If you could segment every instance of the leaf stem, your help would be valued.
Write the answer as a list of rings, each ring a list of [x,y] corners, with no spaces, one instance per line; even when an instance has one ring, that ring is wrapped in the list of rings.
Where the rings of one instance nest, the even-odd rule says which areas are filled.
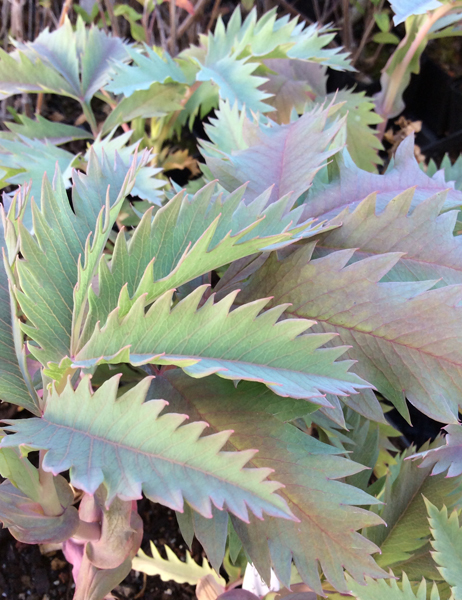
[[[101,536],[101,526],[99,522],[89,522],[81,520],[80,519],[78,527],[76,531],[72,537],[78,540],[85,541],[98,541]]]

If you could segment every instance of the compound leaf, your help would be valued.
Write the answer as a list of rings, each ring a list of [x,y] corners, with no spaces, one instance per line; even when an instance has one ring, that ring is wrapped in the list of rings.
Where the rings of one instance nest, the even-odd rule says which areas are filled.
[[[459,284],[428,291],[436,282],[379,282],[401,258],[399,252],[375,256],[349,264],[355,250],[342,250],[311,261],[313,246],[309,245],[280,260],[273,254],[252,278],[240,298],[240,302],[247,302],[262,296],[272,296],[271,304],[291,303],[286,310],[287,316],[314,319],[319,323],[313,327],[313,331],[338,333],[338,337],[332,340],[332,344],[347,344],[352,347],[347,353],[350,358],[358,361],[354,371],[371,383],[406,416],[405,397],[420,410],[436,420],[448,423],[456,423],[462,388],[462,347],[458,339],[462,314],[462,288]]]
[[[330,582],[339,590],[347,590],[341,565],[362,582],[364,573],[378,577],[387,576],[369,556],[378,549],[356,531],[381,522],[378,516],[353,505],[374,504],[376,500],[360,490],[337,480],[361,471],[364,467],[339,456],[340,451],[317,440],[274,416],[283,402],[257,383],[240,383],[235,390],[232,383],[212,377],[203,382],[189,378],[178,370],[170,370],[154,380],[152,385],[156,393],[169,401],[171,410],[187,412],[193,420],[206,418],[213,430],[220,431],[232,428],[234,432],[229,441],[231,449],[241,449],[250,444],[259,450],[252,459],[252,465],[275,468],[274,477],[286,486],[278,493],[285,497],[299,523],[270,518],[260,522],[252,518],[249,525],[242,525],[233,518],[233,523],[248,555],[262,576],[269,580],[271,565],[282,583],[289,585],[292,558],[303,581],[321,594],[318,564]]]
[[[212,295],[206,301],[203,296],[207,286],[200,286],[172,308],[173,289],[166,293],[147,309],[145,297],[140,297],[125,315],[126,287],[122,291],[119,306],[110,315],[102,330],[98,325],[89,340],[73,359],[73,366],[85,368],[104,363],[113,364],[127,362],[138,366],[149,363],[180,366],[190,376],[199,378],[215,373],[227,379],[261,381],[281,396],[310,399],[323,406],[331,406],[324,393],[344,395],[371,386],[357,376],[349,373],[350,361],[334,362],[346,349],[342,347],[318,349],[330,340],[332,334],[302,335],[314,322],[301,319],[277,321],[287,306],[280,306],[260,314],[269,299],[257,300],[230,311],[237,293],[230,294],[216,304]]]
[[[151,378],[147,378],[117,398],[119,375],[110,379],[94,392],[90,389],[90,376],[85,376],[74,391],[70,381],[60,395],[54,388],[50,393],[42,418],[10,421],[8,429],[17,432],[2,439],[2,447],[9,447],[25,444],[33,448],[47,450],[42,465],[43,470],[56,474],[70,469],[70,483],[92,495],[103,482],[107,490],[107,505],[117,496],[124,500],[139,499],[143,491],[148,498],[181,512],[185,500],[205,517],[210,517],[212,504],[221,509],[225,507],[241,519],[248,520],[248,509],[262,519],[263,511],[270,515],[290,519],[294,519],[284,499],[274,493],[281,485],[266,479],[269,469],[249,469],[243,467],[254,454],[254,450],[232,453],[220,451],[230,436],[230,431],[201,437],[207,424],[198,422],[181,426],[187,416],[179,414],[159,415],[167,403],[162,400],[145,401]]]

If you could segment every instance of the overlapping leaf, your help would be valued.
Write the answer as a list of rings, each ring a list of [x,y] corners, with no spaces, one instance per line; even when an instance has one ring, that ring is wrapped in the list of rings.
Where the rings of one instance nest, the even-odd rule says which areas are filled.
[[[230,436],[229,430],[207,436],[201,436],[207,426],[203,421],[181,426],[187,416],[173,413],[159,416],[167,403],[163,400],[145,401],[151,380],[147,378],[117,398],[119,376],[114,376],[92,394],[88,375],[79,384],[75,391],[69,381],[62,394],[51,392],[42,418],[10,421],[9,429],[17,433],[3,437],[2,446],[6,447],[26,444],[31,447],[47,450],[42,465],[43,469],[55,474],[70,469],[71,484],[92,495],[103,482],[107,490],[107,504],[117,496],[124,500],[140,498],[142,490],[152,500],[181,511],[185,500],[205,517],[210,517],[212,504],[221,509],[226,508],[241,519],[248,520],[250,511],[262,519],[263,513],[286,519],[293,519],[286,502],[274,492],[280,488],[280,484],[266,479],[270,471],[266,468],[249,469],[244,467],[254,454],[253,450],[232,453],[220,451]]]
[[[271,189],[247,206],[242,199],[246,191],[244,186],[226,197],[213,194],[216,186],[212,183],[201,189],[192,198],[182,193],[178,194],[152,217],[151,210],[145,214],[128,244],[124,233],[118,234],[112,260],[108,265],[105,258],[100,261],[98,296],[90,289],[89,298],[90,310],[81,339],[80,348],[93,332],[98,321],[103,325],[111,311],[117,307],[121,290],[126,285],[126,294],[134,301],[144,293],[148,304],[167,291],[228,263],[253,254],[275,244],[283,244],[299,237],[307,237],[317,232],[317,228],[310,221],[297,225],[300,209],[289,211],[294,202],[285,197],[266,208]]]
[[[411,447],[399,458],[398,463],[394,470],[399,469],[398,475],[388,475],[384,495],[380,499],[385,503],[379,514],[387,525],[372,528],[368,532],[368,536],[381,550],[381,555],[377,557],[377,563],[384,568],[391,567],[395,573],[399,574],[406,569],[406,564],[418,550],[422,548],[428,543],[430,535],[426,514],[424,498],[441,508],[445,504],[451,508],[458,504],[462,496],[461,478],[449,479],[442,474],[431,476],[432,465],[420,469],[415,462],[405,460],[416,450]],[[438,440],[430,446],[437,447],[441,444],[443,440]],[[422,451],[428,448],[426,444]]]
[[[444,176],[447,182],[448,181],[454,182],[455,189],[462,190],[462,155],[453,163],[448,155],[446,153],[440,165],[440,169],[444,170]],[[434,160],[430,160],[426,171],[429,176],[432,176],[439,170]]]
[[[14,312],[10,295],[8,278],[3,260],[0,260],[0,399],[23,407],[39,415],[39,402],[31,386],[27,385],[25,379],[25,355],[22,347],[22,337],[20,333],[19,322]],[[6,254],[4,211],[0,216],[0,247],[5,249]],[[4,260],[9,260],[6,256]]]
[[[82,128],[58,122],[50,121],[39,115],[36,116],[36,120],[31,119],[24,115],[17,114],[17,118],[19,122],[4,122],[8,129],[17,135],[18,137],[23,136],[31,139],[46,140],[53,144],[58,145],[74,140],[91,138],[92,136],[89,132]]]
[[[280,492],[287,500],[295,516],[300,519],[300,524],[269,518],[260,523],[252,518],[250,524],[242,526],[233,518],[233,523],[251,560],[263,576],[269,581],[269,571],[272,564],[278,578],[287,586],[290,578],[292,557],[303,580],[315,590],[320,592],[318,564],[330,582],[340,590],[347,591],[341,565],[361,582],[365,573],[378,577],[385,576],[384,572],[375,565],[370,556],[377,548],[355,531],[380,522],[377,515],[352,506],[374,503],[373,499],[362,491],[337,480],[360,471],[363,467],[337,455],[339,450],[326,445],[272,416],[285,401],[271,396],[265,389],[256,384],[241,383],[236,388],[230,383],[213,377],[202,383],[187,377],[177,370],[173,370],[154,380],[152,388],[169,401],[171,410],[186,411],[193,420],[205,418],[215,431],[232,428],[234,432],[229,441],[229,449],[239,449],[252,445],[259,450],[252,460],[252,464],[274,468],[274,477],[286,485]]]
[[[439,565],[439,569],[444,578],[452,587],[452,593],[455,600],[462,600],[462,529],[459,522],[458,512],[455,509],[448,518],[448,509],[445,505],[440,510],[427,499],[426,504],[428,512],[431,532],[433,537],[432,544],[435,551],[432,554],[435,561]]]
[[[347,208],[331,221],[331,225],[341,224],[341,227],[331,230],[320,242],[316,249],[323,252],[351,248],[359,248],[355,255],[355,260],[388,252],[404,252],[402,259],[385,275],[385,280],[396,281],[407,281],[440,280],[439,285],[462,284],[462,237],[452,235],[457,220],[458,210],[439,214],[446,201],[446,192],[440,192],[423,200],[410,212],[416,188],[410,188],[389,201],[380,213],[377,208],[377,194],[372,194],[367,197],[352,211]]]
[[[201,286],[172,308],[172,291],[166,292],[147,310],[145,298],[141,296],[125,315],[127,295],[124,287],[118,307],[112,312],[103,328],[97,327],[89,340],[73,359],[73,367],[90,367],[97,364],[130,362],[135,365],[150,363],[179,366],[192,377],[202,377],[215,373],[226,379],[260,381],[282,396],[311,399],[322,406],[331,406],[323,393],[344,395],[369,386],[364,380],[348,372],[351,361],[334,362],[345,352],[345,347],[319,348],[333,337],[329,334],[301,335],[314,323],[301,319],[287,320],[277,323],[286,306],[278,306],[259,315],[269,299],[257,300],[229,312],[237,294],[232,293],[216,304],[212,295],[203,304],[203,295],[207,286]]]
[[[455,190],[453,183],[445,181],[443,173],[440,172],[429,178],[420,168],[414,156],[414,141],[413,136],[408,136],[399,146],[394,160],[384,175],[373,174],[362,170],[356,166],[348,154],[344,153],[343,159],[339,161],[339,177],[330,182],[315,184],[310,192],[306,201],[304,214],[308,217],[331,218],[337,215],[346,207],[355,208],[366,196],[377,191],[377,209],[380,213],[389,202],[401,192],[414,186],[416,187],[411,209],[415,208],[422,201],[438,192],[449,190],[443,210],[458,208],[462,205],[462,192]]]
[[[403,22],[409,17],[413,15],[419,15],[424,14],[428,11],[433,10],[442,6],[442,3],[438,0],[390,0],[391,7],[395,13],[394,20],[395,26]]]
[[[234,133],[233,140],[236,139],[240,145],[228,151],[220,147],[216,148],[208,143],[203,144],[203,152],[208,169],[213,177],[217,178],[222,186],[229,191],[249,181],[247,196],[249,201],[274,184],[272,200],[292,191],[296,199],[309,188],[317,171],[326,164],[326,160],[341,149],[343,141],[334,139],[343,125],[344,119],[329,121],[329,116],[339,107],[318,107],[288,125],[271,124],[250,126],[250,134]],[[215,123],[215,127],[228,129],[231,122],[236,121],[237,113],[230,114],[230,108],[223,104],[221,109],[227,112],[229,116]],[[248,126],[248,119],[240,117],[238,121],[241,131]],[[219,131],[215,133],[216,138],[223,138],[223,134]],[[210,136],[210,127],[207,132]]]
[[[286,311],[287,316],[314,319],[319,323],[312,328],[318,332],[334,332],[339,335],[331,343],[352,345],[347,356],[358,361],[354,371],[371,383],[405,415],[404,396],[421,411],[442,422],[456,423],[462,388],[462,359],[460,334],[462,314],[462,286],[450,286],[429,291],[435,282],[379,282],[400,259],[400,254],[392,253],[370,257],[346,266],[354,254],[353,250],[334,252],[320,259],[310,260],[313,247],[308,246],[297,251],[283,261],[272,255],[251,281],[239,302],[247,302],[263,295],[273,296],[272,305],[291,302]]]
[[[431,588],[427,590],[427,582],[423,578],[415,592],[407,576],[404,572],[401,584],[392,578],[388,581],[381,580],[375,581],[367,577],[365,586],[359,585],[348,577],[349,588],[353,595],[358,600],[426,600],[429,592],[430,600],[440,600],[440,595],[436,584],[434,582]]]
[[[22,259],[18,259],[16,263],[21,289],[16,291],[16,297],[27,319],[22,329],[39,345],[30,346],[32,352],[44,365],[49,361],[58,362],[69,354],[73,315],[74,289],[78,279],[78,259],[88,254],[84,272],[80,279],[80,290],[83,283],[89,287],[93,271],[124,198],[130,192],[136,173],[136,163],[130,170],[120,171],[114,176],[114,168],[106,163],[100,163],[94,155],[87,176],[77,174],[74,180],[76,184],[72,210],[60,176],[55,181],[55,191],[48,180],[44,178],[40,210],[36,203],[32,202],[35,238],[30,234],[23,223],[19,222]],[[100,187],[111,178],[111,192],[107,195]],[[90,248],[88,237],[92,231],[95,236]],[[116,183],[122,182],[117,190]],[[147,160],[146,155],[140,166]],[[102,171],[105,176],[99,177]]]
[[[125,44],[120,38],[109,36],[102,30],[96,27],[85,29],[83,21],[79,19],[74,33],[70,20],[66,20],[63,26],[52,32],[45,28],[33,42],[17,44],[17,50],[9,55],[2,51],[0,53],[0,92],[5,97],[13,94],[25,92],[48,92],[69,96],[88,104],[95,92],[108,82],[112,68],[112,61],[123,61],[129,59]]]
[[[144,551],[140,550],[132,562],[132,568],[152,576],[157,575],[164,581],[168,581],[173,580],[178,583],[188,583],[195,586],[200,578],[209,575],[215,578],[220,585],[225,585],[225,580],[216,573],[209,565],[204,557],[202,561],[202,565],[197,564],[192,558],[190,553],[186,551],[186,558],[185,562],[181,561],[176,555],[168,546],[164,546],[167,556],[164,560],[151,540],[150,545],[152,556],[148,556]]]
[[[433,449],[418,453],[412,458],[423,458],[421,465],[422,469],[428,466],[433,466],[432,474],[435,475],[447,471],[447,477],[454,477],[462,474],[462,425],[451,424],[444,428],[447,432],[446,439],[446,445]]]

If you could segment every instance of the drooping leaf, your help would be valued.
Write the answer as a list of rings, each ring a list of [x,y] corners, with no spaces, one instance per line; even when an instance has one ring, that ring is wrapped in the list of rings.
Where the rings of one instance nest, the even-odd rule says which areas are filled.
[[[250,444],[258,450],[251,463],[276,469],[272,476],[286,485],[279,493],[285,497],[300,522],[293,525],[287,521],[270,518],[260,522],[252,518],[249,525],[242,526],[233,517],[233,523],[247,553],[262,576],[269,581],[270,565],[283,585],[289,585],[292,557],[303,580],[316,591],[320,590],[318,564],[330,582],[339,590],[347,590],[341,565],[361,581],[365,572],[377,577],[386,575],[369,557],[377,548],[355,531],[380,522],[376,515],[353,506],[372,503],[376,501],[362,491],[337,480],[356,473],[365,468],[337,455],[340,451],[317,440],[289,424],[285,424],[273,416],[274,408],[285,401],[272,396],[259,384],[241,383],[235,388],[231,383],[213,377],[201,382],[187,377],[178,370],[172,370],[153,380],[153,388],[170,403],[169,410],[186,411],[192,420],[206,418],[213,430],[220,431],[231,427],[234,432],[229,441],[231,449],[241,449]]]
[[[395,579],[375,581],[366,576],[366,585],[361,585],[354,581],[348,576],[349,589],[357,600],[427,600],[427,583],[423,578],[415,592],[406,574],[404,572],[400,585]],[[430,595],[430,600],[440,600],[439,592],[436,584],[434,583],[429,591]]]
[[[92,273],[125,197],[131,191],[136,173],[136,168],[118,171],[122,186],[117,190],[115,178],[111,180],[111,194],[106,197],[102,196],[101,184],[114,173],[114,167],[101,163],[93,156],[88,175],[76,175],[72,210],[60,177],[56,178],[54,191],[46,176],[43,183],[41,209],[32,201],[35,239],[20,221],[19,225],[22,259],[17,259],[16,263],[21,289],[16,291],[16,297],[27,319],[22,328],[39,346],[30,346],[31,351],[44,365],[49,361],[58,362],[69,354],[73,314],[74,288],[78,280],[78,260],[85,255],[89,234],[93,232],[94,238],[91,255],[93,266],[86,269],[87,285],[90,284]],[[102,170],[105,176],[101,178],[97,176]],[[147,160],[145,155],[140,166]],[[98,205],[101,200],[106,203]]]
[[[331,225],[342,225],[326,234],[316,248],[320,252],[351,248],[360,248],[355,255],[355,259],[391,252],[405,252],[400,261],[386,274],[386,279],[392,281],[407,281],[440,280],[440,285],[462,284],[462,237],[453,234],[457,218],[458,211],[450,211],[440,214],[446,200],[446,192],[440,192],[423,200],[410,212],[416,188],[410,188],[389,201],[382,212],[377,211],[377,194],[372,194],[367,197],[353,210],[347,208],[331,221]]]
[[[443,4],[438,0],[390,0],[391,7],[395,14],[394,19],[395,26],[403,22],[409,17],[413,15],[420,15],[440,7]]]
[[[138,555],[132,560],[132,568],[151,576],[158,575],[164,581],[168,581],[172,580],[180,584],[185,583],[192,585],[196,585],[201,577],[208,575],[213,576],[220,585],[225,585],[225,580],[212,569],[204,557],[201,565],[197,564],[192,558],[187,550],[185,562],[181,561],[176,555],[168,546],[164,546],[167,558],[163,559],[153,542],[151,540],[150,544],[152,557],[148,556],[145,552],[139,550]]]
[[[447,471],[447,477],[455,477],[462,474],[462,426],[454,424],[448,425],[444,428],[447,432],[446,439],[446,445],[434,449],[430,449],[419,453],[413,456],[414,459],[420,458],[424,459],[420,465],[423,469],[428,466],[433,466],[432,475],[436,475]]]
[[[454,600],[462,600],[462,529],[459,522],[458,511],[454,510],[448,517],[448,508],[444,505],[440,510],[427,499],[426,504],[431,532],[433,537],[432,544],[435,551],[432,554],[435,561],[439,566],[438,568],[444,578],[452,587],[452,591]]]
[[[462,387],[462,355],[457,337],[460,330],[462,286],[449,286],[429,291],[435,282],[379,282],[401,258],[399,252],[373,256],[348,265],[355,250],[338,251],[311,261],[313,246],[309,245],[280,260],[273,254],[251,279],[239,301],[247,302],[262,296],[272,296],[271,306],[288,301],[286,313],[289,317],[316,319],[314,331],[338,333],[330,344],[347,344],[352,346],[347,353],[350,358],[358,361],[354,370],[362,377],[371,383],[405,415],[407,410],[404,401],[405,397],[420,410],[440,422],[456,422]]]
[[[203,296],[207,286],[201,286],[172,308],[173,290],[165,293],[147,311],[145,297],[140,297],[125,315],[124,309],[127,299],[126,287],[122,291],[119,306],[110,314],[106,324],[102,329],[97,325],[90,339],[73,359],[74,367],[88,367],[105,363],[114,364],[128,362],[135,365],[151,363],[163,365],[178,365],[191,376],[200,378],[215,373],[226,379],[263,382],[278,395],[310,399],[322,406],[331,406],[323,393],[345,395],[370,386],[367,382],[348,372],[351,361],[334,362],[345,352],[345,347],[319,348],[331,339],[331,334],[302,335],[314,322],[298,319],[276,322],[287,307],[283,305],[260,314],[269,299],[257,300],[229,312],[237,294],[233,293],[215,304],[213,295],[206,300]]]
[[[462,206],[462,192],[455,190],[453,184],[446,182],[442,173],[438,173],[429,178],[420,168],[414,156],[414,141],[413,136],[408,136],[398,147],[394,160],[384,175],[369,173],[358,168],[349,156],[344,152],[343,160],[339,161],[339,167],[340,173],[338,178],[327,184],[314,185],[307,198],[304,213],[306,217],[331,218],[337,215],[348,206],[353,209],[365,198],[372,193],[378,192],[377,199],[377,209],[380,213],[392,199],[402,192],[414,186],[416,187],[411,208],[412,209],[427,198],[441,191],[448,190],[448,194],[442,210],[450,210]]]
[[[398,475],[388,476],[383,497],[379,497],[384,503],[383,508],[378,512],[388,526],[382,525],[369,530],[368,536],[381,550],[381,555],[377,557],[377,563],[384,568],[390,568],[399,575],[405,568],[405,564],[417,551],[428,543],[430,535],[425,508],[424,497],[441,508],[445,503],[451,508],[458,504],[462,496],[462,490],[461,479],[448,479],[443,474],[431,476],[432,466],[421,468],[414,462],[406,460],[416,449],[412,447],[399,456],[398,465],[395,469],[399,469]],[[430,446],[436,447],[441,444],[442,440],[438,440]],[[426,444],[420,451],[425,451],[430,445]]]
[[[28,378],[27,374],[25,353],[23,349],[22,337],[18,318],[15,312],[14,299],[11,298],[8,277],[3,260],[8,261],[9,257],[5,255],[0,262],[0,400],[21,406],[35,414],[40,414],[39,401],[30,383],[26,382]],[[5,227],[9,226],[5,221],[5,215],[2,209],[0,217],[0,246],[7,255],[5,236]],[[13,209],[17,208],[15,203]]]
[[[248,509],[262,519],[263,512],[275,516],[289,519],[293,518],[285,500],[273,493],[280,487],[279,483],[267,481],[268,469],[248,469],[243,467],[254,454],[253,450],[229,454],[220,451],[230,436],[229,431],[214,435],[200,437],[206,426],[204,421],[181,426],[186,417],[179,414],[159,415],[167,403],[162,400],[145,401],[150,382],[147,378],[117,398],[119,375],[110,379],[93,393],[90,387],[90,377],[85,376],[74,391],[70,381],[61,394],[52,389],[42,418],[10,421],[8,429],[17,432],[2,439],[2,447],[26,444],[31,447],[47,450],[42,465],[44,470],[55,474],[70,469],[70,483],[92,495],[103,482],[106,488],[108,505],[117,496],[124,500],[139,499],[142,491],[152,500],[181,511],[185,500],[205,517],[210,517],[212,503],[220,509],[226,508],[241,519],[248,520]]]
[[[230,153],[215,147],[208,143],[203,143],[203,153],[207,166],[213,177],[217,178],[222,186],[229,191],[248,181],[247,199],[252,200],[273,184],[272,201],[291,191],[296,199],[309,188],[317,171],[325,165],[325,161],[343,146],[342,142],[333,140],[345,122],[341,119],[329,123],[328,119],[335,107],[326,108],[318,107],[288,125],[270,124],[251,127],[251,139],[241,138],[241,147],[233,148]],[[247,127],[249,120],[240,118],[241,130]],[[222,106],[222,110],[231,111]],[[207,132],[210,136],[210,126]],[[222,126],[218,121],[217,126]]]
[[[58,122],[50,121],[39,115],[36,116],[36,120],[30,119],[25,115],[17,114],[18,122],[4,122],[8,129],[14,133],[19,137],[23,136],[27,138],[41,140],[47,140],[52,144],[59,145],[73,140],[82,139],[88,139],[92,137],[91,133],[82,128],[73,126]]]
[[[109,81],[114,61],[124,61],[129,59],[125,44],[121,38],[107,35],[104,31],[94,26],[89,29],[85,29],[83,21],[78,19],[76,32],[67,18],[63,25],[52,32],[45,28],[33,42],[17,43],[17,50],[8,56],[3,50],[0,54],[0,92],[6,97],[13,94],[25,92],[47,92],[69,96],[88,104],[94,94]]]
[[[14,537],[21,542],[32,544],[42,543],[61,542],[72,536],[77,529],[79,523],[78,512],[72,505],[73,499],[73,493],[66,481],[61,477],[56,479],[56,488],[62,508],[62,514],[54,516],[45,514],[40,504],[31,500],[21,491],[7,481],[0,485],[0,519]]]
[[[124,286],[132,302],[146,294],[146,302],[150,303],[167,291],[231,262],[256,253],[272,245],[288,243],[295,238],[313,236],[318,230],[310,221],[297,225],[300,209],[289,211],[293,203],[287,196],[266,207],[271,189],[247,206],[242,199],[246,191],[244,186],[227,197],[212,194],[216,187],[214,183],[204,187],[192,197],[180,192],[152,217],[152,211],[147,211],[128,244],[124,233],[118,234],[112,260],[108,265],[105,257],[101,259],[99,267],[99,291],[97,296],[91,289],[89,293],[90,311],[81,337],[80,348],[94,331],[97,321],[104,325],[110,312],[118,306],[119,296]]]

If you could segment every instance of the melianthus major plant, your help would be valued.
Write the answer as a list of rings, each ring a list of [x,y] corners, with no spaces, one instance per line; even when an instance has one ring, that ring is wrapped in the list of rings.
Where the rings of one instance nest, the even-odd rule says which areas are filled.
[[[320,595],[348,592],[359,598],[414,598],[413,584],[424,576],[436,582],[431,598],[448,597],[449,582],[455,599],[461,597],[459,561],[460,537],[456,512],[447,523],[446,508],[460,510],[462,459],[458,415],[462,385],[462,246],[454,232],[462,199],[460,161],[424,172],[415,161],[412,138],[405,139],[385,174],[377,174],[379,145],[370,126],[380,121],[367,97],[345,90],[330,98],[325,89],[326,67],[349,68],[348,57],[327,47],[332,34],[269,14],[258,20],[254,11],[243,21],[238,10],[228,22],[175,59],[154,49],[133,47],[96,29],[65,26],[0,57],[1,93],[43,92],[67,95],[80,103],[93,133],[72,126],[20,117],[0,139],[3,184],[24,184],[14,193],[4,196],[2,223],[0,397],[22,408],[19,418],[6,421],[0,448],[0,519],[18,540],[28,543],[60,543],[73,568],[77,599],[102,600],[133,568],[191,579],[212,576],[212,568],[188,565],[195,573],[186,577],[172,557],[138,555],[143,525],[135,506],[141,495],[175,510],[186,542],[197,536],[217,574],[221,564],[251,562],[268,583],[272,569],[283,586],[304,585]],[[183,190],[159,191],[166,184],[149,149],[155,133],[163,143],[201,110],[203,115],[216,106],[202,142],[202,177]],[[390,439],[400,434],[384,418],[391,404],[409,421],[406,399],[427,416],[447,424],[448,437],[398,454]],[[99,132],[91,101],[94,95],[107,100],[112,109]],[[85,156],[75,156],[58,145],[94,136]],[[403,585],[385,582],[390,569],[403,579]],[[114,127],[130,122],[133,128],[117,136]],[[222,597],[239,597],[241,592],[227,590]],[[39,451],[38,467],[27,455]],[[218,594],[227,586],[217,575]],[[425,584],[415,593],[424,598]]]

